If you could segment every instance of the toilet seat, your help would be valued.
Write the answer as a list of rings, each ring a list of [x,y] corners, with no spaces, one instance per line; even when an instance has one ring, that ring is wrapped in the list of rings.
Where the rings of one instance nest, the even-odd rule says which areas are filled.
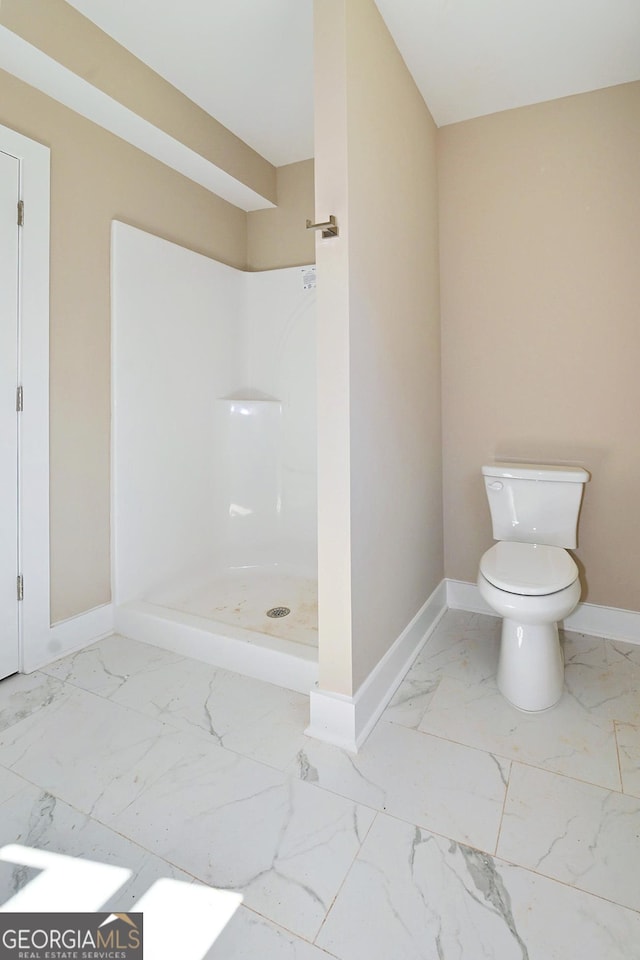
[[[501,540],[485,552],[480,561],[480,571],[487,581],[498,589],[511,593],[526,596],[541,596],[556,593],[571,585],[578,578],[578,569],[573,559],[567,551],[561,547]]]

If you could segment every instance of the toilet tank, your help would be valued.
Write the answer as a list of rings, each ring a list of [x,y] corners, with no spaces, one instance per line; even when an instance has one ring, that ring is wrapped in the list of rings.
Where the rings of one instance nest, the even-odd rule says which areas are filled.
[[[481,467],[491,514],[494,540],[536,543],[575,549],[577,541],[577,524],[584,484],[591,478],[584,468],[531,464],[500,463]]]

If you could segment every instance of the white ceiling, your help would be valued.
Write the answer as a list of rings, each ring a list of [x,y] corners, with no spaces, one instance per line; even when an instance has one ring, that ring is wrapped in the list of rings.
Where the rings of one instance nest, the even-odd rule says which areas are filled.
[[[70,0],[72,5],[276,166],[313,157],[313,0],[139,0]]]
[[[438,126],[511,108],[640,79],[640,0],[375,0]],[[157,0],[68,0],[76,8],[278,167],[313,155],[313,67],[312,0]]]
[[[504,110],[640,79],[640,0],[375,0],[438,125],[440,126]]]

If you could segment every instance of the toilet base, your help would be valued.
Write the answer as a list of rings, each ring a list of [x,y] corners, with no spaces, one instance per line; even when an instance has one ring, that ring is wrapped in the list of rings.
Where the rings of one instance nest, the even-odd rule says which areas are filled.
[[[503,618],[502,635],[497,676],[497,685],[503,696],[514,706],[526,712],[539,712],[554,706],[562,696],[564,684],[564,661],[559,639],[557,624],[532,625]]]

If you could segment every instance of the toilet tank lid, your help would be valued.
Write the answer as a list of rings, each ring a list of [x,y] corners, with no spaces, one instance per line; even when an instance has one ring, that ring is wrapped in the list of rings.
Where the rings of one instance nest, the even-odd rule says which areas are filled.
[[[584,483],[590,480],[590,473],[583,468],[560,465],[550,465],[523,463],[502,462],[491,465],[482,465],[482,475],[489,477],[506,478],[530,480],[542,480],[552,482],[565,482]]]

